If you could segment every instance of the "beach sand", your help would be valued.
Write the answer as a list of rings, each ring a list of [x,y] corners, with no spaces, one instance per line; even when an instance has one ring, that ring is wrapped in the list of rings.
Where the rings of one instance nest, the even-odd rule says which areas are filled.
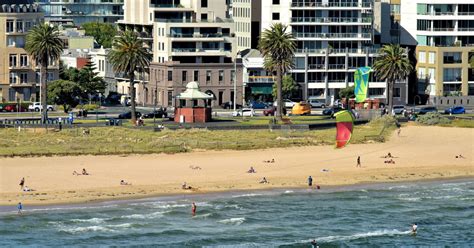
[[[240,190],[307,187],[307,178],[310,174],[314,180],[313,185],[327,186],[352,184],[409,181],[463,177],[474,177],[474,129],[409,126],[402,128],[400,138],[395,132],[387,143],[350,145],[344,149],[336,150],[333,146],[299,147],[244,151],[203,151],[172,155],[162,154],[149,155],[105,156],[42,157],[22,158],[0,158],[0,205],[14,205],[20,201],[27,205],[39,205],[73,203],[148,197],[163,195],[172,195]],[[25,184],[36,191],[30,192],[21,192],[19,184],[21,177],[25,177]],[[383,157],[389,152],[395,157],[396,164],[386,164]],[[91,174],[87,176],[72,176],[73,171],[81,172],[84,167]],[[183,190],[180,185],[185,182],[197,190]],[[356,168],[357,156],[361,156],[362,168]],[[258,184],[262,177],[266,177],[270,184]],[[251,174],[246,173],[250,166],[254,167],[257,173]],[[120,186],[122,179],[132,184],[131,186]],[[199,166],[202,170],[193,170],[189,166]],[[262,163],[273,158],[276,163]],[[465,158],[454,158],[461,153]]]

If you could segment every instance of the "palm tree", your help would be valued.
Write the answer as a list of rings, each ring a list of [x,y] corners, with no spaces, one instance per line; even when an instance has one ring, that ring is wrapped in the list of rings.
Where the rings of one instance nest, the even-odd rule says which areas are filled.
[[[287,31],[287,26],[280,23],[274,23],[269,29],[265,29],[259,41],[258,47],[264,58],[264,65],[265,69],[277,75],[277,116],[280,120],[282,118],[283,110],[282,87],[283,75],[293,67],[293,59],[296,48],[296,43],[292,34]]]
[[[388,93],[387,104],[389,108],[390,114],[392,111],[393,103],[393,99],[394,83],[397,81],[406,79],[413,70],[413,67],[404,48],[402,48],[398,45],[391,44],[389,45],[384,45],[380,51],[379,56],[374,63],[373,68],[375,70],[375,74],[379,79],[387,81],[388,86],[387,87]]]
[[[55,26],[50,25],[46,23],[42,23],[32,28],[27,35],[25,49],[36,63],[40,66],[40,79],[41,101],[43,111],[42,118],[42,122],[44,125],[47,121],[47,89],[46,85],[47,81],[47,77],[48,65],[58,60],[64,48],[64,44],[59,35],[59,29]]]
[[[135,32],[127,30],[114,39],[112,50],[108,54],[108,58],[113,67],[116,72],[123,73],[129,78],[129,83],[131,99],[131,109],[132,123],[136,123],[136,119],[135,112],[136,114],[135,91],[135,73],[144,71],[148,68],[151,60],[152,60],[152,56],[148,50],[144,45],[143,41],[139,39]]]

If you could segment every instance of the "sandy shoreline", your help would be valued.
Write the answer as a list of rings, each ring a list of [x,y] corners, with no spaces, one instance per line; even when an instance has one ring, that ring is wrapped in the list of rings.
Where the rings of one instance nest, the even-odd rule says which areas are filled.
[[[388,142],[381,144],[371,144],[351,145],[341,150],[336,150],[331,146],[281,148],[251,151],[208,151],[169,155],[95,156],[15,158],[0,158],[0,205],[13,205],[20,201],[27,205],[40,205],[82,203],[111,200],[141,198],[158,196],[243,190],[253,190],[283,188],[306,188],[306,179],[310,174],[314,179],[314,184],[322,186],[352,185],[357,184],[474,177],[474,130],[461,128],[423,127],[408,126],[403,128],[399,138],[395,133]],[[396,164],[385,164],[382,157],[390,151],[395,157]],[[29,192],[20,192],[19,180],[25,176],[25,185],[37,191]],[[195,191],[183,191],[180,186],[184,182],[199,189]],[[85,167],[91,176],[72,176],[74,170],[79,172]],[[362,168],[355,168],[357,156],[361,156]],[[133,184],[132,186],[119,186],[122,179]],[[265,176],[270,184],[259,184],[258,181]],[[254,174],[246,173],[251,165],[258,172]],[[272,164],[262,162],[273,158],[277,161]],[[202,170],[193,170],[189,166],[200,166]],[[454,157],[460,153],[466,158],[460,159]]]

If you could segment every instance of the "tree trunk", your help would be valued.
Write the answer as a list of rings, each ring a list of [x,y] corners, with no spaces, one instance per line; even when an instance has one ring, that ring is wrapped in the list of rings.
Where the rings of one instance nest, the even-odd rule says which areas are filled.
[[[47,67],[48,61],[44,62],[40,65],[40,76],[41,74],[40,81],[40,94],[42,110],[41,122],[42,124],[46,124],[48,119],[47,111]]]
[[[393,96],[394,86],[394,82],[390,80],[389,82],[388,80],[388,107],[389,115],[393,114],[392,113],[393,107]]]
[[[134,83],[135,76],[134,72],[131,72],[129,77],[130,79],[130,83],[129,88],[130,86],[131,104],[131,121],[133,125],[136,125],[136,110],[135,95],[136,95],[134,86],[135,82]]]
[[[277,110],[277,115],[276,115],[279,120],[282,120],[283,112],[283,108],[284,108],[283,104],[282,93],[282,71],[280,66],[277,66]]]

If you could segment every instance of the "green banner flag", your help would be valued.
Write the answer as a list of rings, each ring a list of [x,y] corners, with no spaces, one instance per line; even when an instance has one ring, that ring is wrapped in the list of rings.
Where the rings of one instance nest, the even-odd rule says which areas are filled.
[[[371,71],[371,67],[360,67],[355,71],[354,78],[355,87],[354,92],[356,99],[356,103],[364,102],[367,97],[367,92],[369,80],[369,75]]]

